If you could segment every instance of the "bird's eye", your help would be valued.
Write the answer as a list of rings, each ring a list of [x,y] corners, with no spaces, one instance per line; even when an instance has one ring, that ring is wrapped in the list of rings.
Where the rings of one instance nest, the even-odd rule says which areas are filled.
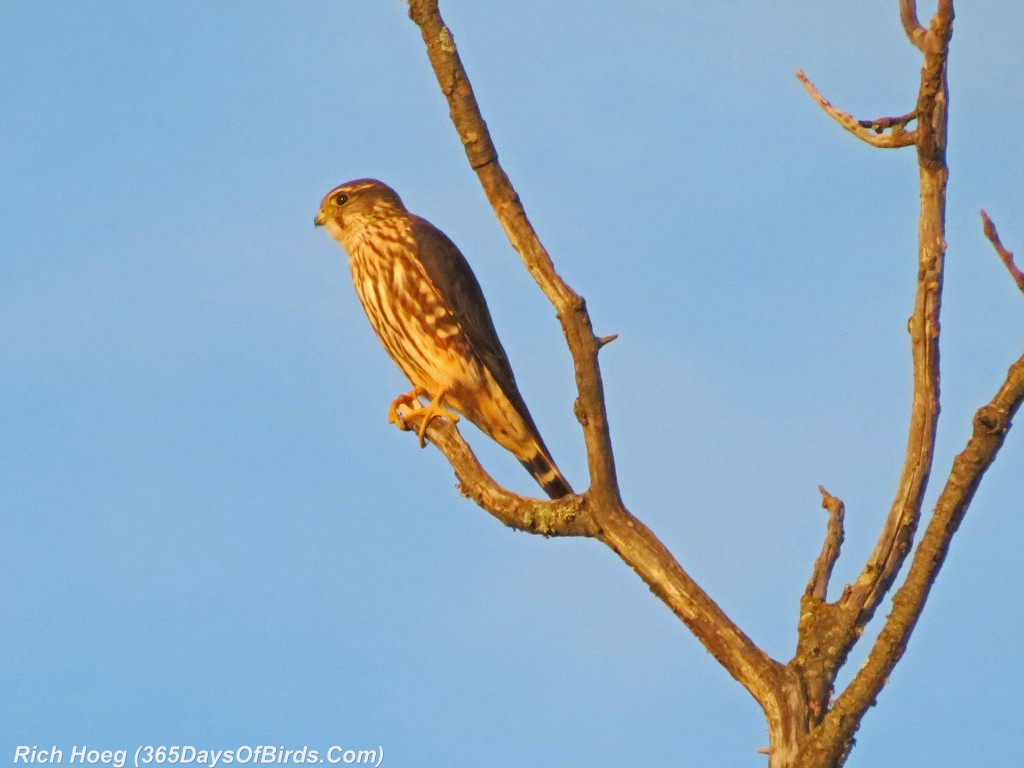
[[[341,206],[345,205],[349,200],[349,196],[344,193],[340,193],[335,195],[333,199],[336,205]]]

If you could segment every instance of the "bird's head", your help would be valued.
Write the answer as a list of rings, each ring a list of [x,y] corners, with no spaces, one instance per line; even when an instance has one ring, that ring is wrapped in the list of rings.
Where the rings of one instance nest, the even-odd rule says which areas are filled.
[[[325,195],[314,221],[316,227],[326,227],[335,239],[341,240],[343,236],[375,219],[383,219],[406,210],[396,192],[384,183],[371,179],[361,179],[340,184]]]

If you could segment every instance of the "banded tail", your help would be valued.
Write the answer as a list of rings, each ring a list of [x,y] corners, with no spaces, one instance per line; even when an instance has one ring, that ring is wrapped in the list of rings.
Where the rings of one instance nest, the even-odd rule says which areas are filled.
[[[551,499],[557,499],[573,493],[571,486],[546,452],[543,447],[537,446],[536,451],[532,457],[525,459],[520,458],[520,462],[534,478]]]

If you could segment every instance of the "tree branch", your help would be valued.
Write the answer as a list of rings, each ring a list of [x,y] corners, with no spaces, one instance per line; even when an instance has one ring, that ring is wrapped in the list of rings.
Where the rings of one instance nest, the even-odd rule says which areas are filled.
[[[873,702],[905,650],[908,639],[922,611],[932,586],[948,552],[950,542],[960,525],[981,480],[998,453],[1012,424],[1012,419],[1024,400],[1024,355],[1010,367],[1006,378],[992,401],[977,411],[973,424],[973,432],[964,450],[955,458],[950,475],[936,503],[934,514],[914,554],[906,581],[893,597],[893,609],[863,666],[836,702],[829,716],[840,720],[852,713],[861,712]]]
[[[845,129],[861,140],[873,146],[881,148],[899,148],[914,145],[916,137],[915,131],[906,131],[906,125],[917,116],[915,111],[897,119],[890,117],[873,120],[858,120],[854,116],[835,107],[825,98],[805,74],[802,69],[797,69],[796,76],[812,98],[824,111]],[[890,133],[884,133],[888,129]]]
[[[1015,265],[1013,253],[1005,248],[1000,239],[995,225],[984,210],[980,210],[980,214],[983,220],[983,231],[987,239],[991,242],[999,257],[1006,267],[1020,290],[1024,293],[1024,273]]]
[[[899,9],[909,39],[925,52],[917,103],[913,111],[899,118],[881,118],[876,121],[860,121],[830,105],[801,71],[796,74],[816,102],[850,132],[875,147],[918,146],[920,193],[918,280],[914,308],[908,326],[911,337],[913,394],[906,452],[897,492],[876,546],[858,579],[840,598],[841,617],[853,623],[846,642],[836,647],[837,661],[842,661],[892,585],[909,551],[920,517],[921,506],[933,460],[935,432],[939,413],[939,320],[945,249],[945,206],[948,169],[945,161],[948,115],[948,89],[946,70],[953,17],[952,0],[942,0],[927,32],[917,22],[916,2],[903,0]],[[918,121],[914,131],[900,132],[912,118]],[[871,132],[891,128],[892,134],[875,135]]]
[[[953,17],[952,0],[942,0],[927,32],[917,22],[916,3],[903,1],[899,8],[908,39],[924,52],[916,109],[904,116],[857,123],[859,131],[893,128],[894,133],[913,119],[918,120],[915,130],[898,137],[917,146],[920,190],[918,277],[914,307],[908,326],[911,338],[913,392],[906,450],[897,492],[875,547],[859,577],[834,604],[826,603],[814,577],[802,602],[796,655],[790,663],[804,684],[813,724],[805,748],[840,764],[853,745],[853,736],[866,710],[884,683],[884,676],[860,678],[855,691],[852,683],[830,709],[827,704],[838,672],[896,578],[912,546],[933,461],[939,406],[939,321],[945,250],[945,207],[948,170],[946,163],[946,133],[948,121],[948,90],[946,70]],[[860,139],[865,137],[848,123],[853,119],[833,108],[808,83],[804,84],[821,105]],[[878,640],[871,653],[877,653],[882,642]]]
[[[434,419],[427,428],[426,435],[448,460],[455,472],[461,492],[508,527],[529,533],[547,536],[567,536],[598,537],[600,530],[590,510],[589,501],[586,497],[571,495],[552,501],[521,496],[508,490],[493,480],[480,463],[453,423],[446,419]],[[416,423],[422,414],[403,409],[403,415],[409,425]]]
[[[919,23],[918,18],[916,4],[916,0],[900,0],[900,17],[906,34],[909,41],[916,47],[923,52],[926,50],[926,40],[927,30]]]
[[[920,517],[921,507],[934,455],[935,433],[939,412],[939,321],[945,250],[945,209],[948,174],[946,155],[948,112],[948,87],[946,72],[953,17],[952,2],[944,0],[932,21],[922,69],[916,110],[918,125],[915,134],[918,153],[920,193],[918,279],[914,308],[908,327],[911,337],[913,380],[913,395],[906,453],[897,492],[882,532],[864,569],[843,600],[844,607],[853,607],[859,615],[857,621],[862,628],[868,622],[893,583],[909,551]]]
[[[844,521],[845,505],[841,500],[831,495],[823,486],[819,485],[819,491],[822,496],[822,506],[829,514],[826,535],[821,552],[815,562],[811,578],[804,593],[819,601],[825,602],[829,583],[834,566],[839,557],[844,537]]]
[[[437,80],[449,104],[450,116],[461,138],[470,164],[477,174],[490,203],[515,250],[519,253],[525,266],[555,308],[573,358],[579,399],[577,414],[584,432],[592,492],[606,502],[621,503],[598,360],[600,341],[594,334],[584,299],[572,290],[558,274],[526,215],[519,197],[499,162],[497,153],[458,54],[452,34],[442,20],[436,0],[410,0],[410,17],[419,26]]]
[[[601,531],[597,537],[613,550],[649,587],[690,630],[723,667],[748,690],[761,705],[769,722],[785,720],[787,713],[784,702],[784,668],[765,653],[743,632],[689,575],[660,541],[643,523],[624,508],[611,515],[600,515]]]
[[[598,360],[598,349],[611,339],[595,337],[584,299],[570,288],[558,274],[527,217],[521,201],[501,165],[456,48],[453,36],[442,20],[436,0],[409,0],[410,16],[420,29],[433,70],[449,105],[450,115],[489,201],[516,252],[556,310],[573,359],[578,393],[575,411],[584,433],[592,485],[583,495],[585,506],[599,529],[596,536],[620,556],[668,606],[737,680],[761,703],[771,723],[786,718],[782,675],[786,671],[753,643],[683,569],[655,535],[627,511],[622,502],[616,476]]]
[[[829,517],[824,541],[802,600],[797,653],[784,667],[755,645],[693,580],[656,536],[625,508],[618,489],[597,352],[615,336],[595,337],[584,299],[562,280],[528,219],[520,199],[501,165],[449,30],[443,23],[435,0],[409,0],[411,18],[419,26],[432,65],[468,157],[501,224],[526,267],[555,308],[572,355],[578,393],[574,409],[584,433],[591,484],[586,493],[552,502],[524,498],[502,488],[484,471],[453,425],[440,419],[426,433],[452,464],[464,493],[508,526],[534,533],[595,537],[616,552],[762,706],[769,722],[771,766],[841,764],[852,746],[854,731],[902,655],[956,531],[983,476],[999,450],[1024,397],[1024,356],[1014,363],[997,395],[975,417],[973,434],[955,463],[888,617],[861,670],[837,699],[831,699],[836,675],[896,579],[912,547],[933,462],[939,405],[939,322],[945,251],[946,154],[948,115],[947,59],[953,19],[953,0],[941,0],[927,30],[919,24],[915,0],[899,0],[900,17],[908,39],[925,54],[915,110],[903,115],[861,121],[833,106],[799,69],[796,76],[823,110],[857,138],[879,148],[917,147],[920,187],[918,282],[910,322],[913,392],[906,451],[895,497],[873,552],[856,581],[833,603],[827,603],[828,586],[843,543],[844,503],[819,486]],[[983,211],[986,234],[1023,291],[1024,279]]]

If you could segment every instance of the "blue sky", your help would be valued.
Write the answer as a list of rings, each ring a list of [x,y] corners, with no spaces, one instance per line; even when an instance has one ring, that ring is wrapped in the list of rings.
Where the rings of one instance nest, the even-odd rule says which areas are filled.
[[[0,4],[0,276],[0,763],[20,744],[125,748],[153,744],[385,747],[386,766],[764,766],[761,711],[625,566],[596,542],[548,540],[510,532],[460,497],[443,459],[385,423],[388,401],[409,387],[374,339],[351,289],[343,253],[310,223],[322,194],[345,179],[378,176],[455,239],[474,266],[532,412],[561,467],[579,488],[587,483],[567,355],[555,318],[508,245],[465,161],[415,29],[399,1],[182,3],[21,2]],[[920,59],[901,35],[895,0],[839,2],[632,3],[443,3],[505,165],[562,274],[587,297],[597,331],[622,336],[602,357],[624,497],[740,625],[778,659],[792,655],[798,600],[824,528],[817,483],[846,500],[848,543],[836,579],[851,579],[868,553],[895,488],[908,408],[909,360],[906,330],[915,273],[916,167],[912,151],[876,151],[846,135],[811,103],[792,75],[801,66],[832,101],[864,118],[906,112],[913,104]],[[862,727],[850,765],[1017,765],[1024,743],[1016,719],[1024,609],[1015,581],[1023,530],[1024,437],[1014,431],[976,499],[904,661]],[[988,209],[1008,246],[1024,254],[1024,96],[1019,86],[1022,4],[999,0],[960,7],[953,40],[948,269],[943,322],[943,417],[935,476],[941,480],[967,436],[972,412],[990,398],[1024,339],[1024,302],[981,234],[976,210]],[[537,490],[511,457],[467,432],[495,476],[527,494]]]

